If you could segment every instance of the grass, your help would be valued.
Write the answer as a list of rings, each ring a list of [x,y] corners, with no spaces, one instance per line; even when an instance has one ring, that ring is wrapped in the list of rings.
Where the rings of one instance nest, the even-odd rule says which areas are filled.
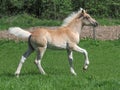
[[[17,67],[17,65],[22,54],[26,49],[27,47],[27,43],[25,42],[17,42],[6,40],[0,40],[0,89],[3,90],[120,90],[120,44],[120,40],[108,41],[97,41],[91,40],[85,39],[87,40],[81,40],[80,45],[81,47],[86,49],[87,50],[89,54],[90,64],[89,68],[87,71],[83,71],[82,68],[84,62],[84,58],[82,54],[75,52],[74,53],[74,65],[77,76],[74,76],[70,74],[69,70],[69,66],[66,54],[66,51],[62,50],[47,50],[43,58],[42,64],[47,74],[46,76],[40,74],[34,63],[33,64],[36,55],[37,54],[33,53],[24,64],[23,68],[22,69],[21,74],[19,78],[14,77],[14,73]]]
[[[7,16],[0,19],[0,30],[8,29],[9,27],[13,27],[17,26],[18,27],[27,28],[37,26],[57,26],[61,24],[61,22],[57,20],[53,20],[39,19],[34,17],[27,14],[20,14],[22,15],[18,15],[9,17]]]
[[[17,42],[6,40],[0,40],[0,89],[3,90],[120,90],[120,40],[108,41],[95,41],[87,39],[85,40],[81,40],[80,45],[80,46],[84,48],[88,51],[89,55],[90,63],[89,69],[86,72],[82,70],[83,65],[84,61],[84,58],[82,54],[75,52],[74,53],[74,63],[75,71],[77,72],[77,76],[74,76],[70,74],[69,69],[69,65],[68,63],[66,51],[62,50],[55,50],[53,51],[48,49],[43,58],[42,64],[47,74],[46,76],[41,75],[36,67],[33,63],[37,53],[33,53],[28,59],[25,63],[22,69],[21,74],[19,78],[14,77],[14,73],[16,69],[20,58],[22,54],[23,54],[27,47],[27,43],[25,42]],[[57,26],[61,25],[62,21],[54,20],[40,20],[31,16],[27,14],[24,14],[15,16],[8,17],[4,17],[0,19],[0,30],[4,30],[10,27],[14,26],[18,26],[23,28],[27,28],[35,26]],[[99,25],[120,25],[120,21],[116,19],[109,19],[105,18],[99,19],[98,17],[97,21],[101,24]]]
[[[27,14],[22,14],[18,15],[9,17],[8,16],[1,18],[0,19],[0,30],[5,30],[9,28],[10,27],[19,26],[17,27],[26,28],[37,26],[57,26],[61,25],[62,21],[63,20],[53,20],[39,19],[34,17]],[[111,26],[116,25],[120,25],[120,20],[119,19],[115,19],[103,18],[96,18],[96,19],[99,23],[99,25],[103,25],[104,26],[105,25],[110,26],[113,25]]]
[[[105,26],[109,26],[120,25],[120,20],[119,19],[107,18],[97,18],[96,20],[98,21],[100,25]]]

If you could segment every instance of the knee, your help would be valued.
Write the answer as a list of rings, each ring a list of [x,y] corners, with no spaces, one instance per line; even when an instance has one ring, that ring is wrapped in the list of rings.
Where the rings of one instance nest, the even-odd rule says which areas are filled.
[[[88,53],[84,48],[83,53],[83,54],[87,56],[88,54]]]

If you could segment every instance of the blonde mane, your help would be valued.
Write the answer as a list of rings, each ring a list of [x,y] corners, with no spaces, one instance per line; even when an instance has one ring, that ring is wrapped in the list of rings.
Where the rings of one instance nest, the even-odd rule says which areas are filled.
[[[79,8],[81,9],[76,12],[74,12],[68,16],[68,17],[63,20],[63,22],[62,26],[66,26],[70,23],[80,14],[83,9],[81,8]]]

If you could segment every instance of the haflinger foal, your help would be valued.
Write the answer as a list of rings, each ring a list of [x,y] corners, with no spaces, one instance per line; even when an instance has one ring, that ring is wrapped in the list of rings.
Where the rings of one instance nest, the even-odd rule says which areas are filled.
[[[89,63],[88,54],[86,50],[78,46],[80,39],[81,30],[83,27],[84,26],[92,26],[96,27],[98,24],[95,19],[92,18],[85,10],[81,8],[78,12],[74,12],[70,15],[64,20],[62,25],[57,28],[53,30],[49,29],[51,28],[38,27],[33,29],[33,31],[29,32],[18,27],[12,27],[8,29],[9,33],[13,34],[18,37],[21,38],[28,38],[28,49],[22,56],[16,71],[15,74],[17,76],[19,76],[22,66],[28,56],[34,51],[38,52],[37,53],[37,56],[35,60],[35,64],[36,64],[41,74],[46,74],[44,70],[41,65],[41,61],[44,54],[46,50],[46,48],[55,47],[61,49],[66,49],[67,51],[68,59],[70,66],[70,72],[74,75],[76,75],[76,72],[74,71],[73,64],[73,53],[71,52],[76,51],[84,54],[85,58],[85,60],[83,68],[84,69],[86,70],[88,67]]]

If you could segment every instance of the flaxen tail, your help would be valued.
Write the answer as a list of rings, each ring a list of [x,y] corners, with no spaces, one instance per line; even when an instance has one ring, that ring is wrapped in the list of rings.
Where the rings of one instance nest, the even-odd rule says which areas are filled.
[[[28,38],[31,34],[31,33],[18,27],[10,27],[8,30],[8,32],[20,38]]]

